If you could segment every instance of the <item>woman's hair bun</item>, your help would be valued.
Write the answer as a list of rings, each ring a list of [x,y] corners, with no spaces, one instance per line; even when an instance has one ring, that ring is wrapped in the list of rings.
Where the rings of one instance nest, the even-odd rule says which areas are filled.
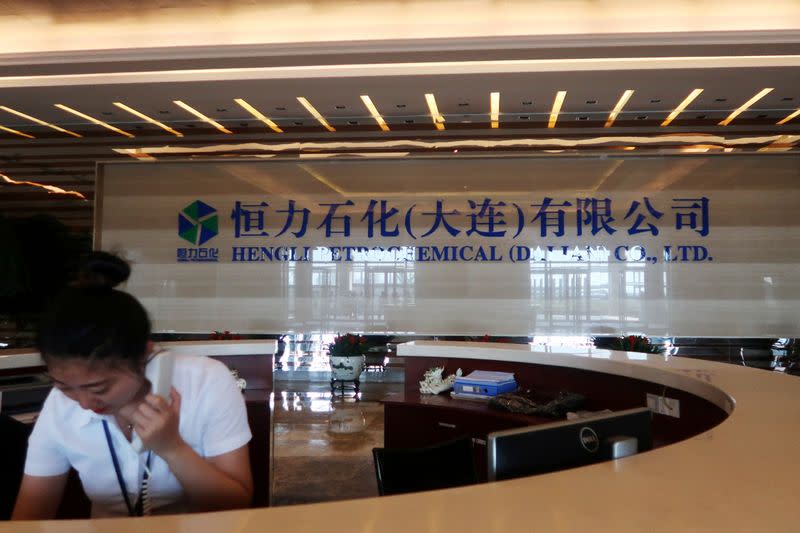
[[[113,254],[102,251],[94,251],[86,256],[78,272],[78,277],[75,284],[79,287],[83,287],[112,288],[124,282],[129,278],[131,270],[129,264],[121,258]]]

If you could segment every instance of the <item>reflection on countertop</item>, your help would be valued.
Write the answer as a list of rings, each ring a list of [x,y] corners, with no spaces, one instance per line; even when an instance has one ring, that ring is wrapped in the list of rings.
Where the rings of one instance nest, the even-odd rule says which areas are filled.
[[[276,506],[377,496],[377,489],[371,452],[372,448],[382,446],[384,425],[382,400],[402,391],[402,383],[365,382],[359,400],[351,395],[331,395],[328,384],[323,382],[276,381],[273,399],[273,472],[272,505]]]

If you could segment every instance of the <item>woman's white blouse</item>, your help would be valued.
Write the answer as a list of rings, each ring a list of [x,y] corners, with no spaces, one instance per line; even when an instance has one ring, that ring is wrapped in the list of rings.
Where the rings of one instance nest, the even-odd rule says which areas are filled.
[[[92,517],[127,516],[128,512],[118,482],[101,421],[106,419],[132,505],[138,497],[147,452],[136,453],[111,417],[83,409],[54,387],[47,397],[30,438],[24,473],[34,476],[52,476],[66,473],[71,466],[78,471],[84,489],[92,504]],[[227,366],[211,358],[176,354],[172,384],[181,396],[179,431],[183,439],[202,457],[212,457],[232,451],[248,443],[251,437],[244,400]],[[167,504],[179,504],[170,508],[170,512],[181,511],[183,489],[162,458],[153,454],[151,460],[150,496],[154,513]]]

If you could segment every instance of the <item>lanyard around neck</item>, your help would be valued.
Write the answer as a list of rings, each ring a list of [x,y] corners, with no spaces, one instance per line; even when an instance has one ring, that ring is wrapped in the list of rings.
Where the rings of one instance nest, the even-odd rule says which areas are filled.
[[[108,446],[121,492],[130,516],[143,516],[143,508],[142,487],[140,490],[135,506],[131,504],[130,498],[126,486],[112,440],[107,421],[103,420],[102,422]],[[146,462],[146,467],[143,477],[142,485],[145,485],[149,479],[149,472],[151,457],[151,451],[148,451]]]

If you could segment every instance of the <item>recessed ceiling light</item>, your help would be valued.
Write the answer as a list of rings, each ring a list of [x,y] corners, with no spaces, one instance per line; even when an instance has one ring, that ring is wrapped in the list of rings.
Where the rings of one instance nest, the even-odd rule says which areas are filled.
[[[0,130],[20,136],[31,139],[36,138],[33,136],[4,126],[0,126]]]
[[[634,90],[629,89],[624,91],[617,103],[609,115],[604,127],[611,127],[616,119],[618,115],[624,107],[630,98],[634,94]]]
[[[436,102],[435,97],[432,93],[425,93],[425,99],[429,109],[432,120],[437,130],[444,130],[445,128],[444,124],[445,118],[440,113]]]
[[[384,119],[368,95],[361,95],[360,97],[362,101],[374,119],[378,124],[382,131],[390,131],[390,130]]]
[[[330,132],[334,132],[336,131],[306,98],[301,96],[302,97],[296,97],[299,103],[326,129]]]
[[[499,119],[500,93],[498,92],[491,92],[490,95],[490,114],[491,128],[495,129],[499,128]]]
[[[243,99],[238,98],[233,101],[238,104],[256,118],[262,122],[275,132],[278,133],[283,133],[283,130],[273,121],[264,115],[258,110],[251,105]]]
[[[703,89],[694,89],[668,116],[661,124],[662,127],[669,125],[682,111],[703,92]]]
[[[41,125],[46,126],[60,132],[65,133],[74,137],[81,138],[82,135],[65,129],[50,123],[41,120],[21,112],[5,106],[0,106],[2,110],[13,114]]]
[[[556,124],[557,120],[559,114],[567,93],[567,91],[558,91],[554,100],[549,119],[547,128],[554,128]]]
[[[191,114],[199,118],[205,122],[213,126],[220,131],[227,134],[232,134],[233,132],[229,130],[216,121],[212,119],[180,100],[176,100],[172,102],[177,105]]]
[[[175,135],[178,137],[183,137],[183,134],[164,124],[132,108],[122,103],[118,102],[114,102],[113,104],[118,107],[134,115],[165,130],[166,131]]]
[[[777,123],[776,125],[782,125],[786,123],[800,115],[800,108],[799,108],[789,115]]]
[[[72,108],[62,104],[55,104],[54,106],[62,110],[70,113],[113,131],[120,134],[130,138],[134,138],[134,135],[113,126],[107,123],[95,118],[85,114]]]
[[[775,89],[773,88],[764,88],[746,102],[736,109],[725,119],[718,123],[719,126],[726,126],[737,117],[741,113],[746,110],[759,100]]]

